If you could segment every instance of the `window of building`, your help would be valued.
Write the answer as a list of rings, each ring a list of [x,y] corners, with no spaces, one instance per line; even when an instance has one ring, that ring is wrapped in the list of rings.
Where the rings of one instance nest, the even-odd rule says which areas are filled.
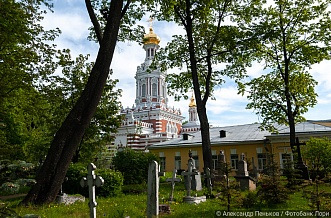
[[[152,86],[152,96],[157,96],[157,84],[153,83]]]
[[[196,169],[198,170],[199,168],[199,157],[197,151],[192,151],[192,157],[194,160]]]
[[[145,97],[146,95],[146,84],[142,84],[142,97]]]
[[[217,151],[216,150],[212,150],[212,155],[213,169],[216,170],[217,166],[218,156],[217,155]]]
[[[175,169],[181,169],[181,157],[180,152],[175,152]]]
[[[257,154],[258,162],[258,169],[261,170],[265,169],[267,162],[266,154],[264,153],[259,153],[261,154]]]
[[[292,153],[281,153],[280,156],[280,165],[281,169],[285,169],[283,168],[289,167],[293,168],[293,157]]]
[[[171,131],[171,124],[169,123],[168,122],[166,128],[168,133],[172,132]]]
[[[166,158],[164,154],[164,152],[159,152],[160,164],[160,171],[165,171],[166,167]]]
[[[238,154],[232,154],[230,155],[231,163],[231,167],[234,169],[238,169],[238,162],[239,158],[238,160]]]
[[[262,170],[266,168],[267,162],[267,157],[266,153],[263,153],[263,149],[262,147],[258,147],[257,149],[256,147],[257,154],[258,166],[258,170]]]
[[[234,169],[238,169],[238,161],[239,159],[236,149],[230,149],[230,153],[231,167]]]

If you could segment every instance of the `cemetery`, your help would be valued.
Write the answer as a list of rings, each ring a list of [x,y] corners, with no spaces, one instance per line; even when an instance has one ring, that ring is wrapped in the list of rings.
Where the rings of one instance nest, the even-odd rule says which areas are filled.
[[[96,165],[91,163],[84,167],[72,166],[69,170],[68,176],[75,175],[72,171],[78,171],[82,173],[76,178],[69,178],[64,181],[59,196],[63,201],[41,206],[19,206],[20,202],[24,196],[14,194],[19,192],[5,192],[1,187],[0,208],[0,214],[4,217],[94,217],[214,217],[216,211],[262,211],[297,210],[310,211],[314,210],[327,211],[331,210],[331,190],[330,179],[327,175],[320,179],[293,182],[283,172],[282,176],[276,164],[270,161],[269,172],[262,173],[257,177],[251,177],[253,169],[247,166],[244,154],[239,162],[239,169],[235,176],[231,176],[232,170],[225,158],[223,152],[219,153],[218,172],[207,170],[207,174],[201,173],[196,169],[192,153],[188,153],[189,157],[186,170],[178,174],[175,169],[171,172],[161,172],[158,161],[145,162],[146,168],[140,176],[145,177],[145,181],[139,181],[140,184],[126,184],[121,172],[113,173],[114,170],[97,169]],[[31,167],[25,172],[18,172],[18,176],[28,177],[33,167],[29,164],[25,163]],[[136,151],[123,151],[131,158]],[[133,190],[125,194],[121,191],[126,187]],[[133,187],[140,187],[142,191],[136,192]],[[136,171],[136,166],[131,166],[132,172]],[[13,216],[4,216],[7,212]],[[134,183],[134,174],[131,182]],[[125,154],[121,154],[124,159]],[[13,190],[16,185],[12,185]],[[300,176],[296,175],[299,180]]]
[[[329,80],[321,80],[322,86],[315,90],[318,83],[308,71],[321,62],[330,60],[331,45],[328,34],[331,30],[330,1],[275,1],[269,6],[269,1],[96,1],[84,0],[92,27],[79,24],[89,22],[76,17],[75,6],[61,6],[71,13],[66,17],[50,17],[54,21],[64,21],[67,30],[82,32],[86,41],[85,30],[89,31],[88,40],[96,42],[95,47],[84,43],[72,32],[65,35],[74,47],[64,49],[65,41],[53,41],[62,34],[60,28],[53,29],[45,26],[50,21],[42,22],[48,10],[53,11],[53,4],[45,0],[0,0],[0,163],[0,218],[89,218],[106,217],[110,218],[169,217],[270,217],[286,211],[285,215],[293,217],[320,217],[331,216],[331,120],[306,120],[302,115],[316,105],[320,90],[328,89]],[[240,94],[249,101],[245,109],[253,110],[258,116],[258,122],[236,125],[231,114],[235,111],[240,121],[245,115],[237,104],[245,102],[236,97]],[[221,114],[223,104],[207,108],[207,100],[217,100],[227,101],[229,116]],[[190,98],[187,114],[171,102]],[[122,56],[122,43],[133,41],[132,51]],[[253,78],[249,68],[264,65]],[[163,49],[160,36],[171,39]],[[147,33],[141,24],[146,17],[149,24]],[[220,91],[225,81],[228,85],[222,91],[236,90],[235,94]],[[324,119],[330,109],[322,103],[327,112],[319,115]],[[132,106],[121,105],[128,103],[125,99],[133,99]],[[129,92],[121,102],[122,92]],[[71,1],[54,1],[60,5]],[[161,22],[153,26],[156,17]],[[77,48],[86,50],[80,55]],[[217,127],[227,120],[228,125]],[[323,92],[325,99],[331,97]],[[170,28],[165,23],[175,24]],[[183,28],[180,34],[177,27]],[[116,85],[121,79],[121,86]]]

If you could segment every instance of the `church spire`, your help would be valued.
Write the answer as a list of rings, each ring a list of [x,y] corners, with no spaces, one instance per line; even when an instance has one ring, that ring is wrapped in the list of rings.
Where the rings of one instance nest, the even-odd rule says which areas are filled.
[[[197,115],[197,109],[195,99],[192,91],[192,96],[190,100],[189,109],[189,122],[196,122],[198,120]]]
[[[149,29],[149,33],[145,34],[143,40],[143,48],[146,52],[145,60],[137,70],[135,78],[136,80],[136,100],[135,100],[137,108],[152,107],[167,107],[167,93],[165,80],[166,74],[165,72],[161,72],[159,68],[154,70],[148,68],[151,64],[158,49],[159,49],[160,37],[156,34],[154,32],[152,24],[153,19],[151,17],[148,21],[150,22]]]

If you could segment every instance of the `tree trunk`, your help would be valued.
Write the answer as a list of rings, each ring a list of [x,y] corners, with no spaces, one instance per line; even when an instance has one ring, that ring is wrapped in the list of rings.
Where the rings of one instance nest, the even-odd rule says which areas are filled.
[[[74,154],[95,112],[103,91],[107,78],[109,74],[109,70],[116,44],[120,24],[123,1],[119,0],[117,1],[111,1],[109,17],[107,19],[107,23],[99,49],[96,61],[84,90],[82,94],[56,134],[52,142],[45,161],[41,168],[41,169],[36,178],[37,183],[30,191],[21,204],[45,204],[53,202],[59,192],[68,168]]]
[[[206,101],[203,101],[201,97],[200,85],[198,79],[197,63],[196,59],[194,42],[193,37],[193,27],[191,15],[190,11],[191,3],[189,0],[186,0],[186,16],[187,14],[186,21],[186,31],[188,39],[190,59],[190,66],[192,77],[193,85],[195,96],[197,106],[197,110],[200,122],[201,133],[202,141],[202,150],[203,154],[204,170],[208,167],[212,171],[212,157],[210,140],[209,125],[206,109]],[[206,90],[206,93],[209,93],[209,90]],[[207,84],[210,81],[206,81]],[[210,87],[207,85],[206,83],[206,87]]]

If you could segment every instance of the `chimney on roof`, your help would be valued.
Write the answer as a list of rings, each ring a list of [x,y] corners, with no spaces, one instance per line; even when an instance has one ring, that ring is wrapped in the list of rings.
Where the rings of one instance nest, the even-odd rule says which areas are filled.
[[[227,131],[223,130],[218,131],[220,132],[220,138],[222,138],[226,137],[226,132]]]

